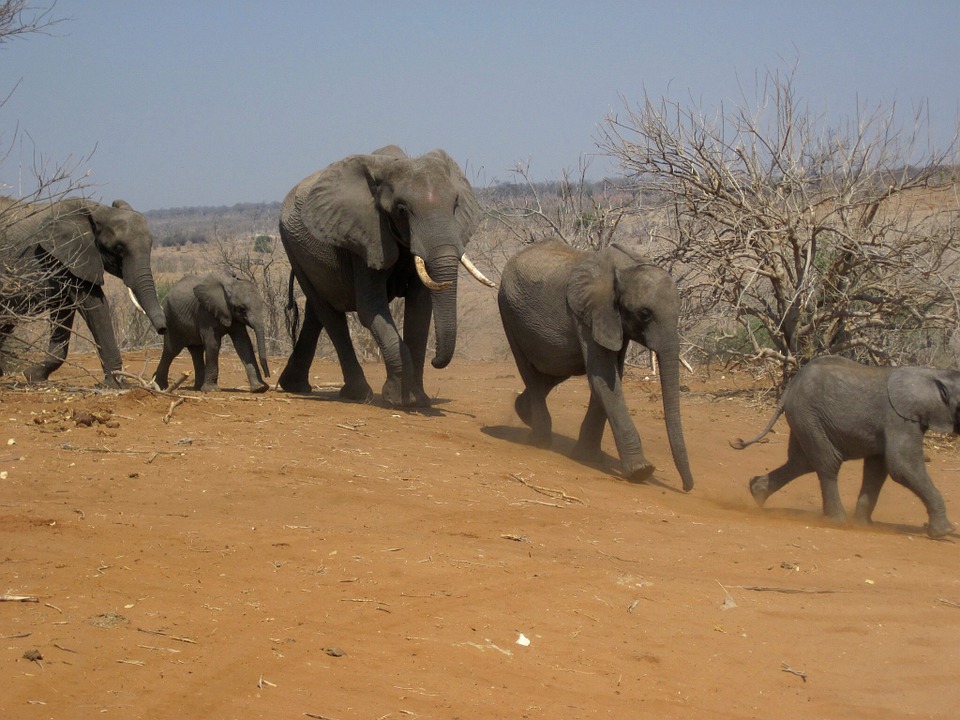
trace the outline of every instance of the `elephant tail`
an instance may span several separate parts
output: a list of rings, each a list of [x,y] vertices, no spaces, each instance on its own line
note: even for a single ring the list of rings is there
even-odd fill
[[[285,309],[285,322],[293,343],[295,344],[299,330],[300,318],[300,314],[299,307],[295,300],[294,293],[294,289],[295,277],[292,269],[289,276],[288,293],[288,302]]]
[[[733,441],[728,441],[732,448],[740,450],[758,442],[769,433],[781,415],[785,411],[782,403],[777,405],[776,410],[774,414],[760,434],[749,440],[744,440],[739,438]]]

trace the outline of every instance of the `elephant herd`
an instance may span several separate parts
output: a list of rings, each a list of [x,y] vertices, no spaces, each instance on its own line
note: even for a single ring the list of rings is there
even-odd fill
[[[432,317],[436,341],[432,366],[443,369],[454,356],[457,332],[457,278],[460,264],[483,285],[494,286],[470,261],[464,251],[481,218],[481,207],[460,167],[441,149],[410,158],[394,145],[366,154],[349,156],[300,181],[282,202],[279,232],[291,265],[289,308],[294,314],[293,349],[278,380],[278,388],[291,393],[310,393],[309,373],[321,330],[328,330],[345,380],[339,394],[345,400],[368,401],[373,396],[350,337],[345,313],[354,312],[376,340],[387,372],[380,396],[390,405],[419,408],[431,404],[422,382]],[[143,217],[121,199],[108,206],[80,198],[45,204],[25,204],[0,197],[0,345],[12,333],[16,318],[49,311],[53,328],[45,357],[24,371],[29,382],[44,381],[65,362],[75,313],[80,311],[97,346],[107,386],[118,387],[122,362],[103,289],[104,271],[121,278],[164,342],[154,380],[161,389],[168,387],[170,362],[185,348],[192,354],[196,390],[217,390],[220,341],[229,334],[254,392],[268,391],[263,302],[252,282],[212,275],[183,277],[159,303],[150,266],[152,240]],[[626,350],[631,339],[658,354],[664,418],[673,458],[686,492],[694,488],[680,416],[679,293],[671,276],[630,247],[615,244],[597,252],[580,252],[554,239],[525,247],[505,263],[498,294],[501,321],[524,386],[514,409],[530,430],[530,443],[543,447],[551,444],[551,420],[546,401],[551,390],[570,376],[586,375],[591,393],[573,454],[588,461],[599,456],[603,433],[609,422],[625,477],[639,483],[654,473],[624,399],[622,383]],[[922,439],[926,430],[960,433],[960,372],[951,369],[867,367],[842,358],[826,357],[808,363],[788,386],[769,425],[756,439],[732,443],[739,449],[758,441],[784,413],[791,429],[785,465],[750,481],[749,490],[759,504],[799,475],[817,472],[826,516],[845,520],[836,478],[843,460],[864,459],[863,481],[854,517],[868,523],[887,475],[916,494],[928,510],[927,534],[936,538],[953,532],[942,498],[924,468]],[[390,313],[390,301],[404,298],[402,333]],[[293,296],[295,280],[305,295],[302,323]],[[254,329],[257,353],[246,331]]]

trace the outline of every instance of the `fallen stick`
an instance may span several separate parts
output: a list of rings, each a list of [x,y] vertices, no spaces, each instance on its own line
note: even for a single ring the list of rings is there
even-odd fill
[[[188,638],[169,634],[162,631],[155,631],[140,627],[136,630],[149,634],[166,637],[178,641],[191,644],[198,644],[195,640]]]
[[[0,596],[0,602],[27,602],[38,603],[40,598],[32,596],[10,595],[5,594]]]
[[[162,419],[163,424],[169,424],[170,420],[171,420],[174,409],[186,401],[186,398],[182,397],[172,402],[167,412]]]
[[[556,498],[561,499],[567,502],[574,502],[584,504],[582,500],[576,497],[569,495],[562,490],[549,488],[533,485],[517,473],[512,473],[510,476],[525,486],[541,494]]]
[[[811,589],[801,589],[765,586],[748,586],[740,585],[738,586],[725,586],[729,587],[751,591],[764,592],[774,592],[786,594],[831,594],[839,592],[835,590]]]

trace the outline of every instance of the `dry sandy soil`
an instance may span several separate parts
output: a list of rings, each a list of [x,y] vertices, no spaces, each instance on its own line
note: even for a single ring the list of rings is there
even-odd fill
[[[551,397],[557,438],[553,450],[531,449],[511,404],[521,384],[512,364],[456,361],[444,372],[428,368],[427,384],[437,403],[431,412],[407,412],[337,401],[338,368],[332,363],[315,364],[313,395],[250,394],[230,352],[223,359],[223,392],[204,396],[192,392],[170,413],[172,397],[144,390],[97,394],[89,375],[65,367],[50,386],[26,389],[7,382],[0,394],[0,593],[35,597],[37,602],[0,602],[0,718],[364,718],[956,718],[960,689],[960,543],[926,539],[921,502],[892,483],[884,491],[872,527],[834,527],[820,518],[817,481],[804,477],[758,510],[747,491],[747,479],[783,461],[787,432],[783,420],[768,443],[737,452],[726,442],[761,429],[772,407],[750,400],[748,376],[685,377],[684,421],[697,487],[683,495],[663,431],[657,383],[633,369],[626,387],[648,455],[661,469],[650,484],[629,484],[618,477],[612,454],[602,466],[586,466],[567,458],[587,398],[586,383],[571,380]],[[928,443],[929,469],[960,522],[960,455],[956,444],[935,436]],[[859,464],[844,471],[844,499],[851,506],[859,484]],[[370,365],[371,382],[379,388],[383,371]]]

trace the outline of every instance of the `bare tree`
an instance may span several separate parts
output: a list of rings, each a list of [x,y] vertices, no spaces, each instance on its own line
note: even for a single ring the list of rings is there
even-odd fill
[[[46,7],[35,7],[35,3],[30,0],[0,0],[0,44],[16,37],[28,34],[44,33],[60,21],[52,16],[53,7],[55,2]]]
[[[502,225],[517,244],[526,244],[550,237],[555,237],[578,249],[598,249],[609,245],[615,237],[622,221],[636,209],[636,198],[632,189],[618,187],[609,180],[590,182],[587,177],[590,165],[589,159],[581,158],[576,174],[566,169],[558,182],[538,183],[531,179],[529,162],[518,164],[512,173],[520,180],[516,183],[497,186],[486,190],[484,199],[488,207],[488,213]]]
[[[940,343],[960,321],[957,295],[960,204],[957,197],[956,140],[945,151],[935,152],[924,143],[928,123],[925,106],[918,109],[906,129],[897,123],[896,107],[862,112],[838,128],[828,127],[823,116],[814,115],[796,95],[793,73],[766,72],[757,78],[755,103],[747,99],[707,115],[699,107],[645,96],[642,105],[608,116],[598,144],[619,163],[634,190],[645,199],[644,211],[657,254],[668,262],[687,295],[695,317],[727,318],[738,340],[728,349],[755,358],[772,358],[781,368],[783,380],[814,355],[828,353],[899,362],[928,360],[920,347]]]

